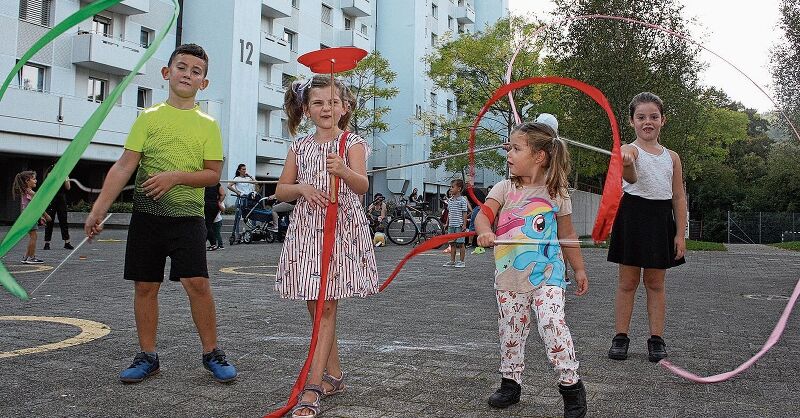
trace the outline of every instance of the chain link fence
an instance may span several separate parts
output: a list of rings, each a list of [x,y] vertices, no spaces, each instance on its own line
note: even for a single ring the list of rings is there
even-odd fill
[[[771,212],[756,212],[748,213],[727,211],[727,243],[740,244],[766,244],[793,241],[800,241],[800,213],[785,212],[781,213]]]

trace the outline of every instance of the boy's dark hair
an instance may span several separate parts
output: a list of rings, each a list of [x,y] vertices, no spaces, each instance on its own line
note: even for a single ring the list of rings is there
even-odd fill
[[[209,59],[208,55],[202,47],[196,44],[190,43],[192,44],[183,44],[177,47],[172,53],[168,61],[167,66],[171,66],[174,59],[178,54],[190,55],[201,59],[205,62],[206,66],[205,70],[204,75],[207,75],[208,71]]]
[[[629,110],[630,118],[632,119],[634,115],[636,107],[641,104],[648,103],[654,103],[658,107],[660,112],[662,116],[664,115],[663,102],[660,97],[652,93],[648,92],[643,92],[636,95],[632,100],[629,105]]]

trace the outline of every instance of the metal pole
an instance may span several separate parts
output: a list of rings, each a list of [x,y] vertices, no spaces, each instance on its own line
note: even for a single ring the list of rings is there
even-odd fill
[[[730,234],[731,230],[730,221],[730,211],[727,211],[727,243],[730,244]]]
[[[759,223],[758,227],[759,235],[759,244],[761,244],[762,238],[762,212],[759,211]]]
[[[411,163],[388,167],[367,171],[368,174],[404,168],[417,165],[440,161],[456,157],[467,155],[471,152],[468,151],[464,152],[445,156]],[[494,146],[480,149],[473,151],[476,153],[502,148],[506,145],[503,144]]]

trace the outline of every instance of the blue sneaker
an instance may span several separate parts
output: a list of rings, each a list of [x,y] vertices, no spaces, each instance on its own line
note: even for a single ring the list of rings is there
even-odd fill
[[[141,352],[136,355],[132,364],[120,373],[120,381],[127,383],[136,383],[140,382],[146,378],[159,372],[159,360],[157,354],[149,354],[145,352]]]
[[[235,380],[237,376],[237,372],[235,367],[227,361],[224,351],[216,348],[209,353],[203,355],[203,366],[212,373],[215,380],[219,382],[226,383]]]

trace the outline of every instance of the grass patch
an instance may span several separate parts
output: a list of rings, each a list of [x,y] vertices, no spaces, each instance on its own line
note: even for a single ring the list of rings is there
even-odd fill
[[[690,240],[686,240],[687,250],[696,251],[726,251],[725,246],[721,243]]]
[[[800,241],[789,241],[791,242],[787,242],[770,244],[772,246],[788,250],[796,251],[800,251]]]

